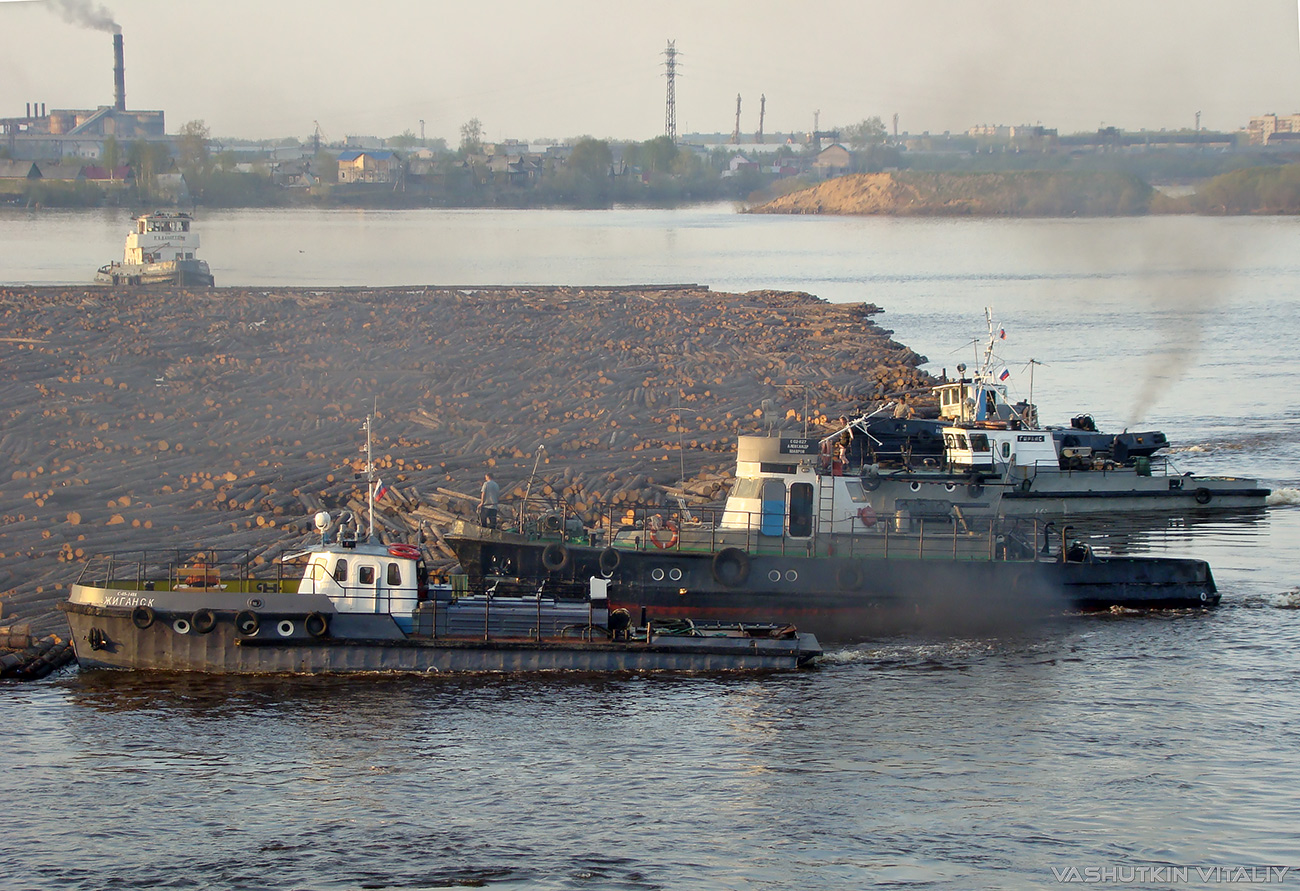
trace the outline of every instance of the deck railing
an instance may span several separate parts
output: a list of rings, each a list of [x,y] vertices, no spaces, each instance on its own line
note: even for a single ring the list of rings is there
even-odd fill
[[[523,513],[523,522],[503,529],[539,541],[560,541],[589,546],[648,551],[716,552],[731,546],[751,553],[859,557],[989,560],[1022,559],[1050,546],[1055,551],[1072,528],[1059,529],[1038,519],[972,518],[960,515],[922,516],[902,511],[895,514],[856,513],[833,520],[816,516],[816,507],[806,535],[792,534],[787,515],[782,515],[779,535],[770,526],[775,515],[714,507],[677,507],[626,505],[598,506],[579,512],[565,505],[539,502]]]

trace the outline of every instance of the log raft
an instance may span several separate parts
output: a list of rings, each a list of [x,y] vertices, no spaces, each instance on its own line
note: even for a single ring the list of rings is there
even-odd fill
[[[365,504],[361,422],[377,403],[374,464],[390,491],[378,504],[377,530],[388,540],[423,544],[435,574],[455,567],[442,533],[454,519],[474,516],[484,471],[494,472],[508,510],[526,491],[580,511],[634,504],[706,504],[724,497],[734,468],[735,437],[767,429],[763,400],[776,406],[782,430],[824,432],[831,419],[883,398],[917,402],[934,382],[919,369],[924,361],[873,321],[879,309],[870,303],[832,304],[805,293],[768,291],[733,294],[687,285],[630,287],[492,287],[131,289],[0,287],[0,413],[0,601],[8,619],[28,623],[38,638],[66,629],[56,610],[88,555],[147,547],[240,547],[267,561],[313,540],[312,514]]]

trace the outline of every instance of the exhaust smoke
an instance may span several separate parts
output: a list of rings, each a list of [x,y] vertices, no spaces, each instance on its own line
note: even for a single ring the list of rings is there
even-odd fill
[[[51,11],[58,12],[68,22],[92,29],[118,34],[121,30],[111,11],[101,4],[95,3],[90,0],[47,0]]]

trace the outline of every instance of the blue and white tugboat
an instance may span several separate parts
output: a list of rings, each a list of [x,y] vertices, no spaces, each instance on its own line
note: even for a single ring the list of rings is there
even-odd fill
[[[95,275],[95,282],[113,285],[165,285],[208,287],[214,286],[214,278],[207,263],[195,256],[200,243],[198,234],[193,228],[193,217],[185,212],[155,211],[136,218],[125,242],[124,257],[121,263],[113,262],[100,268]]]
[[[821,654],[816,638],[791,626],[754,623],[724,625],[690,619],[634,622],[629,612],[610,606],[611,582],[606,576],[543,581],[529,591],[468,588],[463,577],[449,585],[429,584],[420,548],[404,543],[381,543],[373,532],[374,479],[369,483],[371,519],[367,532],[352,515],[316,514],[319,543],[274,565],[272,573],[254,567],[241,552],[173,549],[115,555],[89,560],[62,609],[67,617],[77,658],[82,667],[232,673],[619,671],[707,671],[792,669],[810,664]]]

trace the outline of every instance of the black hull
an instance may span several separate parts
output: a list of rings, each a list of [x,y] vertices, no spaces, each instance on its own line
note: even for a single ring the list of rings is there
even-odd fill
[[[825,640],[840,641],[902,631],[933,631],[945,633],[993,633],[1074,610],[1177,608],[1214,606],[1220,599],[1207,562],[1191,559],[1092,557],[1087,562],[889,557],[860,558],[775,554],[744,554],[731,548],[714,553],[667,550],[615,550],[564,544],[562,558],[559,543],[487,535],[449,538],[473,584],[536,589],[539,584],[555,588],[581,585],[592,576],[609,575],[611,603],[650,619],[685,617],[732,622],[773,621],[793,623]]]
[[[134,623],[132,609],[65,603],[59,606],[66,613],[77,658],[82,668],[196,672],[222,674],[455,673],[680,671],[695,672],[792,670],[810,664],[822,653],[814,636],[804,633],[778,639],[656,636],[653,641],[616,642],[597,635],[590,639],[571,638],[562,640],[406,637],[399,633],[388,616],[331,616],[326,632],[314,637],[307,633],[303,615],[268,616],[255,637],[239,632],[234,611],[212,610],[212,627],[199,633],[190,622],[193,613],[155,612],[146,628]],[[278,620],[290,622],[293,630],[281,635],[274,629]]]

